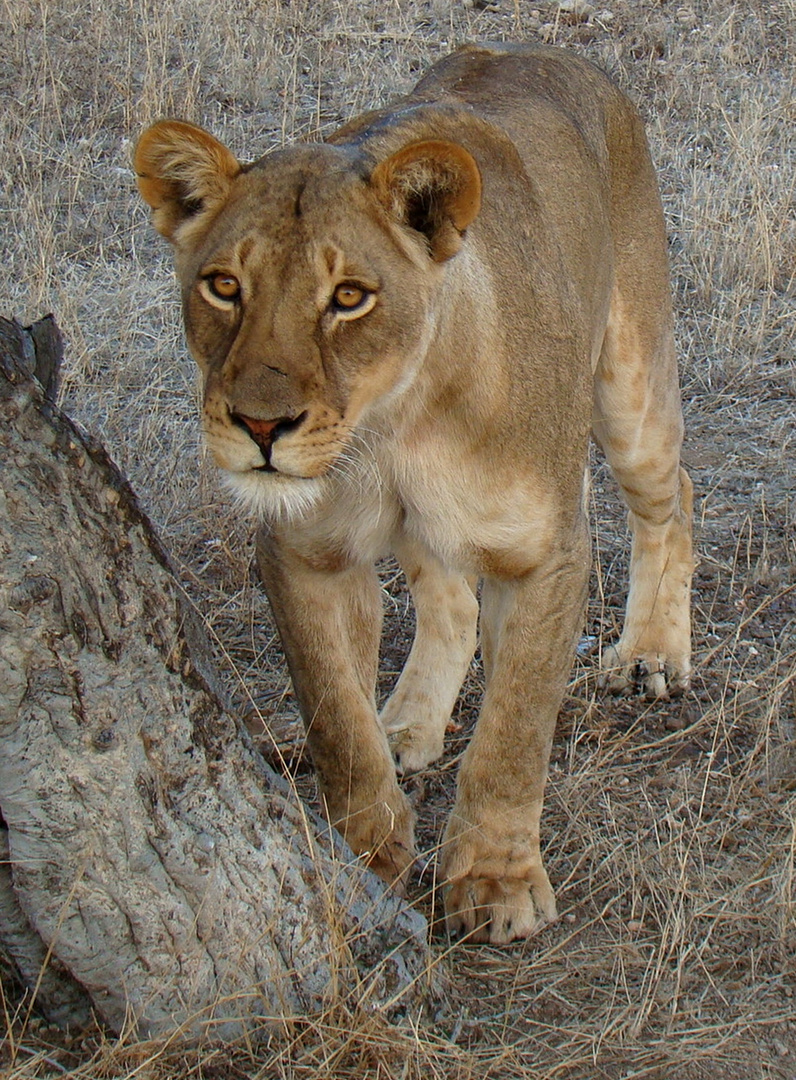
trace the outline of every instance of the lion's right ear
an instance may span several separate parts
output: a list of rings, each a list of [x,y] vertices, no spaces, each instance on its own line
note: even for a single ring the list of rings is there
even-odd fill
[[[219,207],[226,199],[231,182],[241,172],[241,165],[229,150],[202,128],[186,122],[169,120],[158,122],[144,132],[137,144],[134,156],[134,167],[140,193],[153,210],[153,222],[158,231],[168,239],[174,242],[175,232],[185,220],[198,214]]]

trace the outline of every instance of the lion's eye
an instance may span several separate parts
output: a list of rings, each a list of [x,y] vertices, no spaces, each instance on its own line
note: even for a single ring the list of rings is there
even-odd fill
[[[332,301],[334,308],[341,312],[352,312],[363,306],[368,298],[373,295],[354,283],[342,283],[334,290]]]
[[[233,275],[225,273],[215,273],[210,275],[205,279],[210,291],[216,298],[226,302],[232,302],[236,301],[240,298],[241,290],[240,281]]]

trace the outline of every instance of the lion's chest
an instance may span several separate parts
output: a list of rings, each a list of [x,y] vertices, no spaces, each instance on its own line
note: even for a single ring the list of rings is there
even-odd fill
[[[554,499],[530,469],[520,476],[501,467],[488,468],[488,462],[463,459],[445,447],[436,445],[426,453],[418,446],[392,469],[390,487],[399,506],[398,528],[431,551],[447,565],[469,573],[502,577],[513,577],[527,572],[542,561],[555,537],[557,520]]]

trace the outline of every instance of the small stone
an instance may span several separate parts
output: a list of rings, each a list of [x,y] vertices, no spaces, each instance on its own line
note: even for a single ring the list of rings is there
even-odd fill
[[[589,44],[597,40],[599,36],[599,29],[596,24],[589,22],[581,22],[574,26],[572,32],[574,41],[581,44]]]
[[[572,23],[587,22],[596,12],[596,8],[585,0],[560,0],[558,8],[559,14],[563,21]]]

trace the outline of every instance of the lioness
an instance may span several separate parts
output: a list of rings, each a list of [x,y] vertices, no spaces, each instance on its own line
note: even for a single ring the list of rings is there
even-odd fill
[[[639,687],[655,698],[689,685],[692,485],[679,463],[682,430],[663,219],[640,117],[624,95],[592,64],[556,48],[528,46],[465,47],[434,66],[406,98],[343,126],[325,144],[293,146],[244,166],[210,134],[188,123],[164,120],[145,131],[137,146],[134,168],[157,229],[173,243],[189,346],[204,376],[204,433],[212,454],[245,504],[261,517],[257,556],[297,693],[329,818],[380,876],[393,882],[405,875],[414,857],[413,815],[395,774],[421,768],[442,754],[445,727],[476,645],[476,578],[482,579],[480,635],[487,684],[480,719],[460,770],[456,802],[442,845],[441,868],[449,930],[496,943],[526,936],[557,910],[538,842],[551,739],[584,612],[589,565],[586,466],[590,430],[604,451],[627,501],[633,539],[625,631],[603,654],[604,682],[614,692]],[[418,615],[415,643],[394,693],[378,717],[374,692],[383,604],[373,562],[394,552],[407,576]]]

